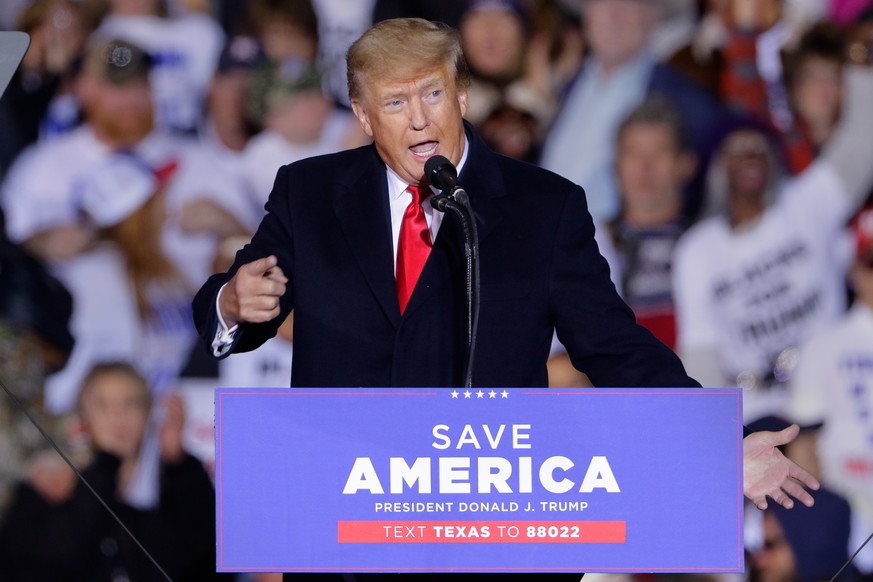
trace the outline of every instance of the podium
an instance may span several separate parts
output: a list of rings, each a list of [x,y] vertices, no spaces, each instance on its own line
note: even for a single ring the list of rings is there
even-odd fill
[[[742,402],[740,389],[348,389],[218,389],[215,402],[216,456],[217,566],[221,572],[743,572]]]

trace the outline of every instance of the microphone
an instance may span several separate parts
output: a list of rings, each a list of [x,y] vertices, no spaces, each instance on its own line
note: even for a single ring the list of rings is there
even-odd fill
[[[425,164],[425,175],[428,179],[430,184],[444,192],[453,194],[455,189],[459,188],[457,171],[453,164],[446,158],[440,155],[429,157]]]
[[[425,164],[425,175],[432,186],[438,188],[442,193],[431,198],[431,205],[439,211],[445,212],[449,205],[457,200],[463,204],[468,203],[467,194],[458,182],[458,176],[456,168],[448,159],[439,154],[428,159]]]

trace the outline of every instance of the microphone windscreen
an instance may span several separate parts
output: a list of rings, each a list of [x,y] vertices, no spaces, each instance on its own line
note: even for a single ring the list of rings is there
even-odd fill
[[[450,185],[444,183],[443,175],[447,170],[452,175],[457,176],[455,168],[448,159],[441,155],[437,155],[429,158],[425,164],[425,174],[430,184],[439,189],[443,189]]]

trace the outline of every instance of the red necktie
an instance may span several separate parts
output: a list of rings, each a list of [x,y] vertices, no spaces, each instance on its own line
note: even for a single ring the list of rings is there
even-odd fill
[[[407,189],[412,195],[412,200],[404,212],[399,235],[396,270],[396,278],[400,311],[402,315],[406,307],[432,247],[432,241],[422,206],[421,187],[417,185],[410,185]]]

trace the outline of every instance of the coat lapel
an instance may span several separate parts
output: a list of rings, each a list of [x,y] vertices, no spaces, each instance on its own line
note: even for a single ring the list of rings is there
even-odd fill
[[[371,290],[386,316],[395,327],[399,325],[400,317],[394,271],[393,246],[388,206],[388,192],[385,166],[380,161],[373,147],[368,150],[371,154],[363,164],[347,169],[339,179],[333,202],[333,208],[342,230]]]
[[[494,159],[494,153],[484,148],[484,151],[472,150],[479,155],[477,160],[465,165],[459,180],[464,187],[470,198],[476,220],[480,245],[486,239],[503,218],[503,212],[497,201],[500,197],[504,196],[506,192],[499,169]]]

